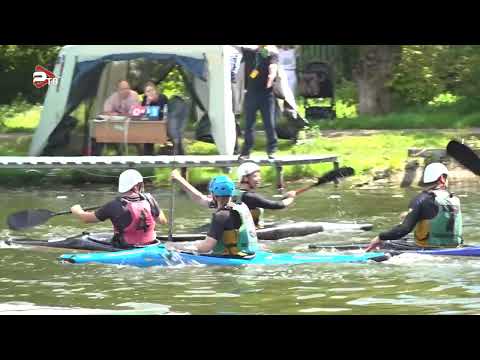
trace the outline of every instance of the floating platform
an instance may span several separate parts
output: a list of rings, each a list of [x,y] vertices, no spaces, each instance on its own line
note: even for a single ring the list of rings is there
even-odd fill
[[[90,156],[68,157],[30,157],[26,156],[20,157],[0,157],[0,169],[89,169],[108,168],[112,169],[127,168],[178,168],[211,167],[226,168],[238,166],[245,161],[240,161],[237,156],[215,155],[181,155],[173,156],[164,155],[160,156]],[[261,166],[272,166],[276,168],[277,172],[277,188],[281,191],[284,187],[282,167],[287,165],[300,165],[320,163],[333,163],[334,168],[339,168],[338,157],[335,155],[288,155],[286,156],[279,156],[274,159],[270,159],[266,156],[253,156],[250,160],[255,162]]]
[[[91,156],[69,157],[0,157],[0,168],[9,169],[41,168],[45,169],[60,168],[96,168],[100,167],[105,168],[140,168],[157,167],[161,168],[174,167],[230,167],[240,165],[243,161],[239,161],[237,156],[211,155],[188,155],[168,156],[165,155],[161,156]],[[337,163],[337,155],[292,155],[290,156],[278,156],[274,161],[265,156],[251,157],[251,161],[254,161],[261,166],[277,166],[309,164],[328,162]]]

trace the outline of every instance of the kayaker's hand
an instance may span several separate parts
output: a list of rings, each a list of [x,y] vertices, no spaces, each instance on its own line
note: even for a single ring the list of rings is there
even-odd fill
[[[366,252],[370,252],[371,251],[379,248],[381,244],[382,241],[380,240],[378,236],[376,236],[370,243],[366,250]]]
[[[403,222],[405,218],[408,214],[410,212],[406,211],[404,213],[403,211],[400,215],[400,221],[401,221]]]
[[[70,210],[71,210],[72,214],[76,215],[82,212],[83,210],[81,206],[82,205],[77,204],[73,206],[72,206]]]
[[[171,179],[173,180],[177,180],[178,182],[178,180],[183,178],[178,170],[177,171],[176,169],[171,172]]]
[[[296,195],[296,191],[290,191],[286,193],[287,198],[295,198],[297,194]]]

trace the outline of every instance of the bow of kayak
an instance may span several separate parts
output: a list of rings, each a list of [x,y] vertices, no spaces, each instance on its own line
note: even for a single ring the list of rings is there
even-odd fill
[[[77,264],[86,264],[91,263],[117,265],[124,265],[140,267],[187,265],[235,266],[250,265],[293,265],[317,263],[340,263],[365,262],[370,260],[379,261],[384,261],[390,257],[383,253],[374,253],[349,255],[345,254],[337,255],[322,255],[314,253],[274,253],[262,251],[257,252],[255,256],[251,258],[238,258],[208,255],[204,255],[179,252],[170,252],[163,246],[156,245],[139,249],[115,252],[101,253],[77,254],[65,254],[59,257],[59,261]]]
[[[451,248],[422,248],[417,246],[414,242],[400,240],[402,241],[386,241],[383,245],[382,251],[394,255],[398,255],[404,253],[411,253],[427,255],[442,256],[455,256],[480,257],[480,246],[465,245],[461,247]],[[321,244],[313,244],[309,245],[309,249],[326,250],[348,251],[361,250],[365,250],[369,243],[359,243],[357,244],[345,244],[341,245]]]

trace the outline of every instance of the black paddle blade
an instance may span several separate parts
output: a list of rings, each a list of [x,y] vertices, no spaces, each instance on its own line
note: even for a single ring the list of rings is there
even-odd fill
[[[452,157],[466,168],[473,172],[475,174],[480,176],[480,159],[477,154],[476,154],[467,146],[455,140],[451,140],[447,146],[447,154]]]
[[[318,180],[317,185],[323,184],[334,181],[338,179],[349,177],[355,175],[355,172],[353,168],[349,167],[341,167],[343,168],[336,169],[329,172],[325,174],[321,177]]]
[[[32,210],[30,209],[13,214],[8,217],[7,222],[9,228],[13,230],[18,230],[33,227],[44,223],[53,216],[56,214],[49,210],[43,209]]]

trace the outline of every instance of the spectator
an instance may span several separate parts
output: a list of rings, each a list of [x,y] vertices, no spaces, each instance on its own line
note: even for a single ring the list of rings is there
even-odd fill
[[[267,154],[272,160],[277,149],[277,136],[275,126],[275,98],[273,92],[273,84],[277,75],[278,67],[278,49],[272,45],[259,45],[253,50],[249,48],[242,47],[242,51],[244,56],[246,80],[245,115],[246,122],[245,131],[245,141],[241,152],[240,159],[244,160],[249,158],[255,139],[255,132],[256,112],[260,110],[267,138]]]
[[[106,101],[104,105],[104,115],[128,115],[131,107],[135,105],[140,105],[138,93],[130,89],[128,81],[122,80],[117,83],[117,91],[109,97]]]
[[[288,83],[290,88],[295,96],[296,95],[297,85],[296,61],[298,46],[284,45],[279,45],[279,63],[284,70],[287,77]]]
[[[144,95],[142,103],[142,106],[159,106],[159,120],[163,120],[165,118],[163,112],[165,107],[168,103],[168,98],[163,94],[158,92],[155,83],[149,80],[145,85],[144,90]],[[153,155],[154,151],[154,144],[144,144],[144,155]]]
[[[144,97],[142,102],[142,106],[160,106],[159,120],[163,120],[164,116],[163,111],[165,107],[168,103],[168,98],[163,94],[158,92],[155,83],[150,81],[145,84],[144,91]]]

